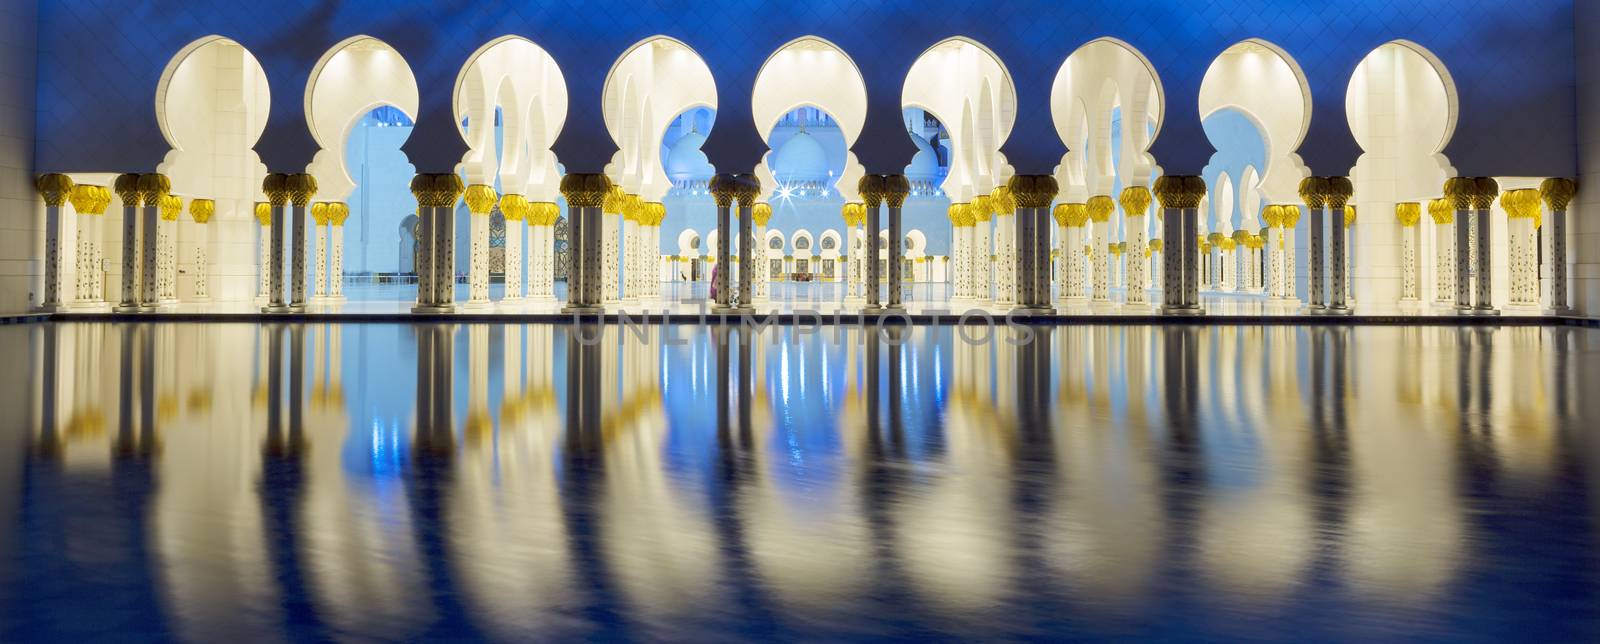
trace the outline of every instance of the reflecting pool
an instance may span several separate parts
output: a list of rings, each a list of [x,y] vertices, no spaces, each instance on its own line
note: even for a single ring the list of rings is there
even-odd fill
[[[584,639],[1175,638],[1225,640],[1520,639],[1594,641],[1600,637],[1600,385],[1600,331],[1560,327],[1084,326],[1008,329],[784,327],[336,324],[60,324],[0,327],[0,640],[133,639]]]

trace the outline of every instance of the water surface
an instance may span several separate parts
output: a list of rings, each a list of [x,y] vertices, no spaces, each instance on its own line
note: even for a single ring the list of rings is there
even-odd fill
[[[1035,329],[1032,338],[921,327],[876,334],[847,327],[819,331],[487,325],[53,324],[0,329],[0,640],[135,639],[585,639],[1174,638],[1220,640],[1521,639],[1595,641],[1600,635],[1600,576],[1595,519],[1600,463],[1600,332],[1572,328],[1260,327],[1071,327]]]

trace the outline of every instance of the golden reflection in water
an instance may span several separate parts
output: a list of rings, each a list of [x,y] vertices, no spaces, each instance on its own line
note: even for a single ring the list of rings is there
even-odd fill
[[[464,442],[454,459],[453,480],[445,503],[452,571],[470,606],[488,616],[486,624],[496,636],[510,638],[529,635],[524,625],[549,625],[554,611],[568,604],[574,582],[556,467],[563,434],[553,388],[552,326],[467,326],[469,382],[467,428]],[[501,401],[497,415],[488,408],[491,356],[499,354],[502,367]],[[526,330],[532,350],[524,356],[522,336]]]
[[[1351,582],[1373,596],[1405,604],[1422,603],[1448,583],[1458,567],[1462,549],[1462,517],[1458,502],[1462,484],[1457,466],[1461,454],[1458,400],[1433,410],[1410,403],[1420,371],[1416,364],[1435,364],[1444,357],[1427,348],[1415,355],[1418,329],[1403,328],[1370,337],[1359,356],[1352,351],[1348,329],[1311,330],[1314,348],[1324,350],[1334,379],[1353,372],[1360,395],[1325,401],[1313,400],[1318,409],[1327,406],[1325,431],[1348,436],[1348,470],[1353,496],[1341,559]],[[1455,346],[1458,365],[1473,362],[1474,346]],[[1380,356],[1411,354],[1416,360],[1386,361]],[[1475,335],[1475,329],[1444,330]]]
[[[1588,346],[1584,330],[1535,327],[1058,327],[1025,346],[952,340],[943,414],[927,428],[906,419],[901,398],[910,350],[852,328],[841,347],[817,341],[792,351],[833,351],[845,399],[832,425],[805,431],[837,432],[842,467],[809,469],[806,475],[832,477],[796,485],[776,443],[766,336],[713,330],[716,408],[702,410],[696,426],[669,426],[662,396],[664,337],[687,331],[652,326],[641,339],[625,328],[453,325],[403,327],[416,347],[416,383],[406,428],[392,427],[345,395],[344,325],[61,325],[36,330],[27,453],[75,482],[103,480],[124,464],[148,466],[150,503],[142,518],[164,606],[182,637],[213,640],[239,627],[277,622],[288,599],[303,592],[329,630],[403,639],[437,617],[432,590],[443,574],[490,634],[513,638],[579,605],[594,574],[619,593],[629,618],[666,626],[729,602],[743,573],[779,607],[817,615],[846,610],[881,584],[900,583],[939,615],[960,616],[995,610],[1023,594],[1030,547],[1075,603],[1116,614],[1139,610],[1174,570],[1192,566],[1197,587],[1254,608],[1282,603],[1323,568],[1352,593],[1399,607],[1426,607],[1466,577],[1475,557],[1474,485],[1532,499],[1555,484],[1573,458],[1560,431],[1594,406],[1561,348]],[[62,557],[89,567],[135,546],[111,548],[95,517],[65,516],[60,536]],[[423,485],[414,471],[369,472],[350,451],[395,447],[394,431],[410,431],[407,467],[440,467],[444,478]],[[1037,518],[1018,505],[1019,488],[1039,486]],[[711,465],[669,466],[670,446]],[[590,538],[595,565],[585,572],[573,550]],[[408,391],[404,373],[390,374],[383,387]],[[730,551],[748,557],[749,568],[729,567]],[[588,518],[587,532],[572,527],[574,512]],[[932,330],[895,330],[920,341]],[[435,547],[446,563],[429,567]]]
[[[1212,426],[1218,436],[1207,444],[1223,446],[1223,453],[1207,459],[1245,473],[1244,484],[1218,486],[1202,507],[1199,536],[1201,564],[1219,590],[1249,595],[1256,603],[1282,600],[1313,555],[1313,505],[1307,495],[1310,449],[1315,438],[1304,424],[1297,424],[1300,390],[1286,360],[1273,361],[1271,408],[1279,412],[1276,420],[1267,420],[1255,413],[1239,413],[1239,335],[1261,329],[1230,326],[1209,330],[1205,335],[1214,360],[1200,363],[1209,376],[1201,379],[1216,386],[1210,393],[1224,422]],[[1262,343],[1250,342],[1245,364],[1260,365]],[[1293,338],[1281,336],[1274,338],[1276,351],[1292,354]],[[1249,388],[1256,393],[1243,401],[1261,405],[1260,388]],[[1235,445],[1252,445],[1254,450],[1228,449]]]
[[[707,601],[721,582],[718,542],[709,511],[701,500],[708,494],[691,481],[669,479],[664,460],[669,428],[660,399],[658,350],[647,354],[636,350],[637,337],[613,324],[603,328],[599,346],[585,346],[573,336],[567,346],[569,362],[579,356],[583,364],[597,364],[601,368],[576,375],[603,391],[598,407],[587,410],[599,414],[579,424],[601,427],[601,465],[604,475],[600,514],[600,540],[608,573],[621,589],[625,601],[645,623],[688,615],[692,608]],[[717,326],[719,409],[715,410],[720,424],[726,422],[728,390],[726,328]]]
[[[1062,484],[1057,500],[1051,505],[1044,545],[1048,562],[1074,591],[1074,597],[1090,606],[1124,611],[1147,591],[1165,535],[1159,485],[1160,467],[1153,449],[1153,438],[1150,427],[1117,427],[1112,419],[1112,367],[1123,347],[1113,341],[1125,337],[1124,328],[1102,326],[1072,326],[1057,331],[1057,366],[1061,374],[1054,429],[1056,472]],[[1143,406],[1144,388],[1156,383],[1141,382],[1128,390],[1129,404]],[[1149,342],[1150,334],[1135,334],[1133,342]]]
[[[751,448],[748,453],[749,472],[737,501],[745,544],[757,574],[782,608],[818,616],[850,608],[865,589],[871,570],[870,532],[859,516],[863,500],[856,482],[866,477],[867,426],[855,364],[845,363],[848,403],[833,429],[839,433],[848,466],[842,469],[842,480],[782,481],[778,459],[785,454],[768,448],[774,439],[774,411],[763,376],[768,373],[767,356],[773,349],[770,336],[781,332],[775,329],[753,336],[748,345],[741,343],[738,348],[753,353],[752,373],[758,375],[749,388],[735,388],[738,393],[749,392]],[[845,351],[852,355],[862,340],[859,329],[846,330]],[[794,347],[796,353],[830,350],[826,344]],[[800,427],[800,432],[825,432],[828,427]],[[818,468],[808,468],[808,476],[817,476]],[[819,389],[823,383],[806,383]]]
[[[973,345],[956,343],[956,364],[944,426],[946,448],[932,478],[924,489],[903,499],[894,512],[895,542],[910,578],[923,596],[945,610],[970,611],[994,606],[1008,589],[1014,575],[1015,519],[1011,504],[997,501],[1012,494],[1012,472],[1018,440],[1015,418],[1006,413],[1012,406],[999,392],[1015,392],[1015,352],[1002,343]],[[890,392],[898,391],[903,347],[866,345],[870,366],[875,351],[886,355]],[[876,382],[874,368],[867,369],[868,383]]]

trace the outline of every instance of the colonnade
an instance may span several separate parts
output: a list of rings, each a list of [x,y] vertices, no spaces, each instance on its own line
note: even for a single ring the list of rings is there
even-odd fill
[[[1303,204],[1269,204],[1263,210],[1266,229],[1199,235],[1198,211],[1206,186],[1192,177],[1173,176],[1123,190],[1116,202],[1102,194],[1083,202],[1036,206],[1009,184],[950,207],[952,300],[1006,309],[1052,310],[1055,299],[1109,306],[1118,282],[1126,289],[1122,305],[1143,307],[1149,290],[1160,290],[1163,313],[1196,312],[1200,287],[1229,292],[1265,292],[1271,301],[1298,305],[1294,235],[1303,207],[1309,216],[1306,308],[1313,313],[1349,314],[1352,254],[1348,238],[1356,219],[1351,183],[1346,177],[1308,177],[1299,186]],[[184,205],[165,174],[120,174],[110,187],[76,184],[65,174],[42,174],[36,182],[46,213],[43,310],[83,310],[105,305],[103,215],[114,193],[122,203],[120,312],[151,311],[179,304],[179,263],[193,285],[185,300],[208,301],[212,247],[202,242],[180,255],[179,237],[190,238]],[[1498,314],[1493,302],[1491,205],[1498,199],[1506,215],[1510,309],[1567,313],[1565,215],[1577,186],[1570,179],[1547,179],[1538,187],[1501,191],[1492,177],[1455,177],[1425,206],[1433,224],[1433,306],[1476,316]],[[455,310],[455,210],[464,197],[471,223],[467,306],[489,305],[489,216],[498,207],[508,221],[505,300],[554,300],[554,228],[561,211],[555,202],[535,202],[482,185],[463,186],[458,174],[418,174],[411,185],[418,202],[418,313]],[[566,178],[574,260],[568,310],[598,310],[607,303],[659,297],[660,229],[666,208],[623,192],[601,175],[571,175]],[[265,312],[304,311],[309,302],[343,298],[343,228],[350,210],[343,202],[316,202],[317,182],[310,174],[270,174],[263,180],[264,201],[253,210],[261,232],[258,294]],[[901,175],[868,175],[857,186],[862,199],[841,209],[853,247],[848,254],[846,299],[870,311],[905,308],[902,214],[910,183]],[[723,312],[744,312],[769,296],[771,277],[762,246],[772,210],[753,175],[726,175],[711,182],[719,213],[714,305]],[[1422,201],[1395,204],[1399,241],[1401,310],[1421,310],[1424,298]],[[217,209],[214,200],[197,198],[187,200],[189,219],[202,238]],[[1143,221],[1153,196],[1162,237],[1147,240]],[[1113,242],[1111,217],[1121,203],[1127,239]],[[524,229],[531,247],[524,281]],[[608,208],[616,210],[616,224],[607,228]],[[890,246],[880,249],[880,230],[887,232]]]

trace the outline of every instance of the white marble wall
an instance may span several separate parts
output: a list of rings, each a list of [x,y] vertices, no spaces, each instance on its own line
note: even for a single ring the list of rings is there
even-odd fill
[[[33,187],[33,155],[36,100],[37,38],[37,1],[0,0],[0,14],[6,17],[0,24],[0,313],[24,312],[43,295],[43,254],[35,251],[44,245],[44,208]]]

